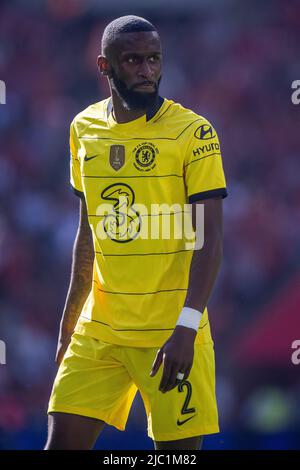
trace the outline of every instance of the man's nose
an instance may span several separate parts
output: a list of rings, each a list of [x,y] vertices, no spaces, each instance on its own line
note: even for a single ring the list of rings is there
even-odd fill
[[[141,62],[138,72],[139,75],[142,76],[146,77],[148,79],[153,78],[154,71],[153,71],[150,63],[146,59]]]

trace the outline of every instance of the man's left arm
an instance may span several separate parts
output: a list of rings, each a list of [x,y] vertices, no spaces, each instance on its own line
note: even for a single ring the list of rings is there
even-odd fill
[[[192,215],[194,232],[196,232],[196,208],[197,204],[204,204],[204,242],[203,247],[199,250],[194,250],[190,268],[189,281],[187,294],[184,306],[188,307],[203,313],[213,289],[220,266],[222,257],[222,198],[218,197],[192,203]],[[194,343],[197,333],[195,329],[186,326],[178,325],[174,328],[174,332],[158,352],[152,367],[151,376],[154,376],[163,362],[164,368],[159,390],[163,392],[169,391],[178,385],[178,380],[176,377],[179,372],[184,373],[184,381],[188,378],[193,363],[194,351]]]

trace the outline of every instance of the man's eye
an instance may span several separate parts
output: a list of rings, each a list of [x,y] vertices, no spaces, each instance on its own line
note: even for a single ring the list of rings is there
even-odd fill
[[[137,57],[128,57],[127,61],[130,63],[135,63],[137,59],[135,58]]]
[[[151,56],[150,59],[151,62],[155,62],[159,60],[159,56],[155,55],[153,56]]]

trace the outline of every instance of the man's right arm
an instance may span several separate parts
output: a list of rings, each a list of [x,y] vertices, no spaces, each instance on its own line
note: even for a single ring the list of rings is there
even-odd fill
[[[79,224],[73,248],[73,255],[71,279],[62,318],[61,321],[56,356],[56,362],[59,366],[69,344],[77,322],[84,304],[90,292],[92,285],[92,281],[94,254],[93,242],[91,230],[89,225],[85,198],[80,198],[80,215]]]

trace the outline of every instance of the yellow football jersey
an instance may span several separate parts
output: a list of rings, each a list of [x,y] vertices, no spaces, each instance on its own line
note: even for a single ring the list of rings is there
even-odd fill
[[[76,327],[77,331],[109,343],[138,347],[160,347],[173,332],[185,300],[188,286],[189,271],[193,250],[185,235],[179,235],[186,208],[185,204],[211,197],[227,195],[218,137],[213,127],[205,118],[168,99],[164,99],[156,114],[148,119],[146,115],[124,124],[117,123],[109,111],[110,98],[90,106],[76,116],[71,125],[70,136],[71,162],[71,184],[76,194],[85,198],[94,241],[95,257],[92,289],[83,308]],[[212,341],[206,308],[196,338],[197,343]]]

